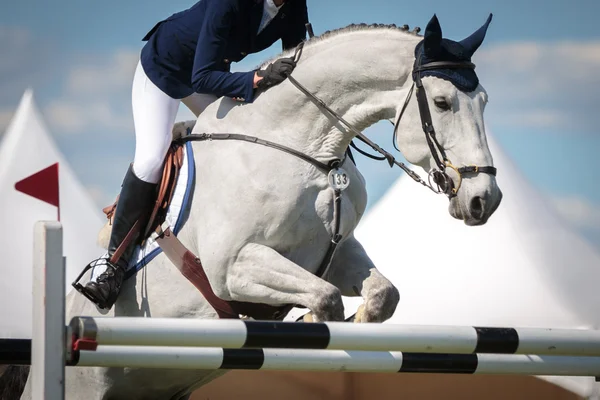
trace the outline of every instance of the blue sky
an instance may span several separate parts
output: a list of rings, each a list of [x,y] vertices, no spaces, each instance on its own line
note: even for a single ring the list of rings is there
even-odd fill
[[[316,33],[354,23],[393,23],[424,27],[435,12],[439,17],[445,38],[462,39],[483,23],[490,12],[494,14],[485,42],[475,57],[479,77],[491,96],[485,116],[488,127],[531,183],[548,195],[562,213],[600,248],[600,180],[597,163],[600,144],[600,37],[597,27],[600,4],[597,0],[561,1],[422,0],[418,2],[400,1],[308,0],[310,17]],[[89,2],[78,0],[20,0],[0,3],[0,127],[3,131],[24,90],[30,86],[62,151],[100,206],[106,205],[117,193],[123,173],[133,154],[134,145],[130,101],[131,79],[144,34],[160,19],[193,5],[193,1],[140,0]],[[359,164],[367,179],[371,206],[401,173],[359,157]],[[365,132],[390,150],[389,125],[380,123]],[[281,49],[278,43],[270,49],[249,57],[235,68],[250,68]],[[182,108],[181,119],[191,116]]]

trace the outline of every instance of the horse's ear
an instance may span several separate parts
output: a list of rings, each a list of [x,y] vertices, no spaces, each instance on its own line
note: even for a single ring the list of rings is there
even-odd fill
[[[436,15],[435,14],[429,22],[425,30],[424,37],[424,48],[425,54],[431,56],[435,56],[438,52],[441,47],[442,36],[442,32],[440,24]]]
[[[476,31],[470,36],[460,42],[468,56],[471,57],[480,46],[484,39],[489,25],[492,19],[492,14],[490,14],[487,20],[483,26]]]

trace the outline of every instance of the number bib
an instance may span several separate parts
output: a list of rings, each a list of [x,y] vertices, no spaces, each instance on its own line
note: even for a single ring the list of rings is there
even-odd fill
[[[344,169],[340,168],[336,168],[331,170],[328,175],[329,184],[333,189],[338,190],[345,190],[349,186],[350,182],[349,176]]]

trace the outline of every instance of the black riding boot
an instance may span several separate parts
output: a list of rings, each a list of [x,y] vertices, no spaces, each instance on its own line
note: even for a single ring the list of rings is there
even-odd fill
[[[123,181],[123,182],[113,220],[112,229],[108,250],[108,256],[106,260],[106,270],[93,282],[89,282],[85,287],[86,292],[94,298],[96,304],[102,309],[110,309],[116,301],[119,294],[127,266],[130,260],[141,233],[145,228],[147,217],[152,210],[151,206],[155,204],[157,185],[141,181],[134,173],[131,164]],[[137,220],[140,220],[141,226],[115,265],[109,261],[129,232]]]

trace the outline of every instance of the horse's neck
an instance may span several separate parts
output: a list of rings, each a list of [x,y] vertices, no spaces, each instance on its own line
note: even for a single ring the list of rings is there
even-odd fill
[[[403,89],[408,80],[412,66],[414,47],[418,39],[402,32],[386,29],[375,29],[342,34],[307,47],[304,51],[302,61],[293,74],[295,78],[347,121],[361,131],[380,120],[393,118],[404,93]],[[343,125],[331,118],[304,95],[288,84],[291,89],[297,91],[292,96],[301,97],[303,101],[302,106],[290,108],[289,112],[303,120],[305,125],[303,130],[307,153],[324,160],[342,157],[354,134]]]
[[[360,131],[380,120],[394,118],[396,110],[404,99],[414,58],[413,51],[420,38],[400,31],[384,28],[340,33],[314,43],[308,42],[304,48],[300,61],[293,73],[294,78]],[[354,134],[325,113],[310,99],[288,81],[263,93],[251,104],[231,109],[219,129],[232,128],[292,147],[323,161],[342,157]]]

